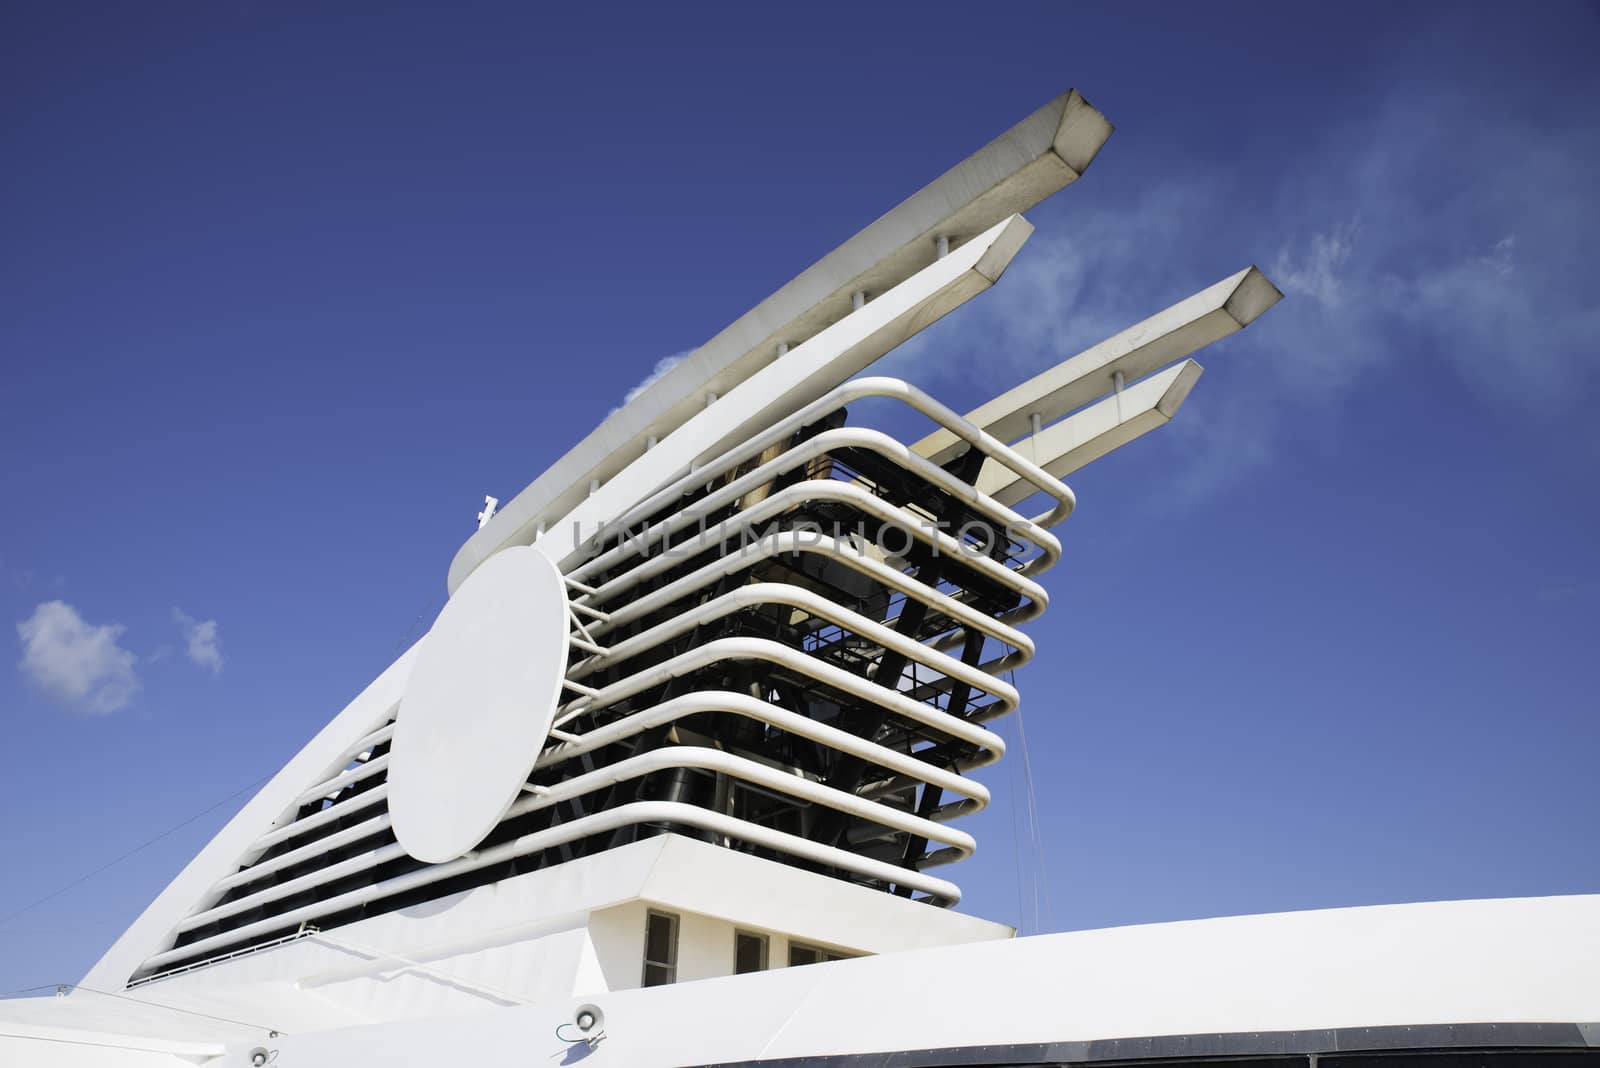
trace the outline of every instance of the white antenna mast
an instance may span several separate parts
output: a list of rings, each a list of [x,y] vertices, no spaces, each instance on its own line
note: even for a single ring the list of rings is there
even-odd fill
[[[478,529],[482,529],[494,516],[497,508],[500,502],[498,498],[486,495],[484,499],[485,503],[484,510],[477,514],[478,524]]]

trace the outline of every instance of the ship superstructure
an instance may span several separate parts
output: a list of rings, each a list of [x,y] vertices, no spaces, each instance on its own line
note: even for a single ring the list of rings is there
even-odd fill
[[[1252,323],[1282,296],[1256,267],[1246,268],[993,398],[943,398],[869,369],[878,358],[997,283],[1033,229],[1019,214],[1079,178],[1112,129],[1079,93],[1058,97],[819,261],[643,391],[496,513],[492,504],[448,571],[451,598],[428,634],[377,678],[246,805],[66,997],[0,1004],[0,1046],[64,1064],[408,1063],[407,1050],[499,1063],[517,1050],[540,1061],[675,1065],[804,1057],[817,1064],[892,1053],[912,1059],[858,1063],[980,1063],[976,1048],[1004,1049],[1004,1063],[1115,1060],[1176,1055],[1153,1036],[1295,1032],[1278,1043],[1219,1040],[1198,1053],[1316,1057],[1332,1032],[1361,1025],[1371,999],[1331,994],[1322,1010],[1229,1014],[1217,999],[1264,995],[1260,974],[1236,974],[1184,1011],[1110,1011],[1080,976],[1090,963],[1119,983],[1134,960],[1160,966],[1159,936],[1029,938],[959,912],[958,865],[978,847],[961,819],[990,803],[983,772],[1006,753],[995,724],[1021,702],[1015,675],[1037,652],[1026,629],[1050,604],[1045,577],[1063,554],[1057,531],[1076,503],[1062,478],[1172,419],[1201,374],[1195,351]],[[1561,1000],[1566,964],[1551,972],[1507,942],[1497,960],[1523,968],[1525,985],[1427,1010],[1476,1016],[1416,1022],[1503,1025],[1492,1005],[1551,1005],[1518,1044],[1568,1046],[1576,1001]],[[1402,965],[1468,923],[1512,922],[1535,940],[1598,910],[1591,899],[1411,916],[1418,934],[1388,940]],[[1236,953],[1266,969],[1294,946],[1383,945],[1383,918],[1365,915],[1234,929]],[[987,985],[976,1002],[1027,1006],[1013,1026],[944,996],[908,1000],[908,980],[923,970]],[[1169,970],[1196,978],[1227,935],[1174,925]],[[1054,982],[1100,1008],[1051,1029],[1039,985]],[[798,1019],[837,1020],[844,1043],[785,1030]],[[1600,934],[1589,930],[1578,959],[1597,960]],[[706,1028],[697,1047],[680,1030]]]

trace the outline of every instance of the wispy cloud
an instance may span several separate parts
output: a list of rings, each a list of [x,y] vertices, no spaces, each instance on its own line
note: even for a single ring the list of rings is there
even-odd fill
[[[73,606],[58,600],[39,604],[30,617],[16,626],[23,653],[18,669],[55,702],[99,715],[113,713],[127,706],[141,689],[135,666],[137,658],[118,643],[125,628],[116,624],[98,625],[87,623]]]
[[[214,675],[220,674],[224,661],[220,646],[219,625],[216,620],[198,620],[190,616],[180,608],[174,606],[171,617],[178,624],[186,644],[185,655],[195,664],[210,671]]]
[[[1161,491],[1169,500],[1204,498],[1271,461],[1290,429],[1331,417],[1358,388],[1417,365],[1452,375],[1491,408],[1534,421],[1578,413],[1600,379],[1600,291],[1589,260],[1600,233],[1589,177],[1600,163],[1600,132],[1581,111],[1531,122],[1498,102],[1464,95],[1396,93],[1352,111],[1356,118],[1298,157],[1190,168],[1179,178],[1112,174],[1116,142],[1096,165],[1098,182],[1123,181],[1129,190],[1068,191],[1032,213],[1039,230],[996,288],[890,357],[881,370],[911,375],[936,391],[958,396],[1017,382],[1255,261],[1289,297],[1248,330],[1200,355],[1203,363],[1248,365],[1224,393],[1200,388],[1166,435],[1176,447],[1174,483]]]
[[[1352,221],[1335,227],[1329,232],[1312,234],[1305,251],[1298,256],[1287,247],[1280,252],[1270,273],[1283,293],[1304,295],[1328,308],[1337,308],[1345,302],[1344,266],[1354,248],[1360,225]]]
[[[649,374],[625,393],[622,403],[611,409],[609,414],[613,414],[624,406],[630,403],[661,379],[686,358],[694,350],[685,350],[660,358]]]
[[[1545,603],[1553,603],[1570,600],[1585,594],[1593,584],[1585,582],[1569,582],[1542,586],[1536,590],[1537,599]]]
[[[12,566],[12,562],[3,555],[0,555],[0,580],[20,591],[26,591],[33,587],[38,577],[32,568]],[[59,587],[64,583],[58,578],[49,584],[53,587]]]

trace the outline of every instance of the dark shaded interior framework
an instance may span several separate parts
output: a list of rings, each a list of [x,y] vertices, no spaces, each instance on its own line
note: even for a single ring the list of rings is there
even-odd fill
[[[1588,1046],[1579,1028],[1570,1024],[1471,1024],[1405,1026],[1229,1035],[1168,1036],[1095,1042],[1072,1042],[837,1055],[723,1064],[706,1068],[837,1068],[974,1068],[1003,1065],[1009,1068],[1204,1068],[1600,1068],[1600,1050]],[[1187,1055],[1131,1057],[1136,1051],[1148,1054],[1181,1047],[1194,1051]],[[1363,1048],[1362,1033],[1372,1036],[1367,1041],[1406,1043],[1395,1048]],[[1355,1048],[1341,1049],[1335,1044],[1349,1042]],[[1276,1046],[1281,1052],[1264,1052]],[[1307,1046],[1313,1050],[1291,1052]]]
[[[394,710],[300,799],[292,816],[257,840],[234,874],[220,881],[182,924],[175,940],[131,977],[136,982],[293,937],[308,922],[323,930],[579,858],[663,832],[683,834],[893,894],[948,906],[960,897],[954,885],[927,872],[970,855],[975,843],[950,822],[987,804],[989,792],[969,774],[1000,758],[1005,746],[985,724],[1015,709],[1018,694],[1006,677],[1034,651],[1017,626],[1044,611],[1046,596],[1033,578],[1059,558],[1060,545],[1046,528],[1071,512],[1070,490],[927,396],[899,382],[888,394],[968,438],[968,447],[938,466],[882,431],[848,425],[846,403],[875,391],[851,384],[669,485],[588,542],[585,560],[569,570],[573,652],[563,704],[522,795],[472,855],[440,865],[423,864],[400,849],[387,821],[385,774]],[[986,462],[1004,464],[1051,500],[1050,510],[1030,520],[973,489]]]

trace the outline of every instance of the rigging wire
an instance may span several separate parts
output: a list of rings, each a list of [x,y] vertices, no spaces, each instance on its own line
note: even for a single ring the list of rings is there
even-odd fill
[[[398,657],[416,631],[418,626],[434,607],[438,600],[438,595],[433,595],[428,601],[396,643],[391,653],[391,657]]]
[[[87,987],[77,984],[64,984],[74,990],[79,990],[141,1005],[145,1005],[267,1032],[274,1037],[287,1033],[275,1028],[261,1024],[231,1019],[151,1000],[143,999]]]
[[[270,1026],[248,1022],[183,1008],[161,1002],[128,996],[85,986],[77,983],[51,983],[0,993],[0,999],[13,997],[22,994],[45,990],[53,990],[59,995],[69,991],[81,991],[132,1003],[137,1005],[166,1010],[266,1032],[275,1037],[287,1033]]]
[[[265,783],[271,775],[266,775],[243,787],[133,848],[25,906],[0,918],[0,927],[71,890],[193,823],[204,816]]]
[[[135,847],[23,907],[0,917],[0,935],[19,933],[3,930],[6,924],[76,887],[137,854],[240,796],[266,783],[272,777],[269,773],[242,787],[225,797]],[[411,635],[437,599],[431,599],[402,636],[396,647],[396,653]]]
[[[0,917],[0,936],[15,935],[23,932],[5,930],[5,925],[101,874],[186,827],[244,794],[257,789],[273,777],[268,773],[134,847],[19,909]],[[285,1032],[266,1026],[212,1015],[151,1000],[130,997],[73,983],[48,983],[0,993],[0,1000],[49,989],[61,994],[68,991],[79,990],[108,997],[268,1032],[273,1038]],[[436,601],[436,596],[427,603],[401,637],[395,649],[396,656]]]
[[[1024,892],[1023,850],[1018,823],[1019,792],[1017,781],[1017,761],[1012,761],[1007,765],[1009,784],[1008,798],[1010,806],[1013,852],[1016,870],[1016,880],[1018,931],[1024,937],[1029,933]]]
[[[1031,763],[1031,756],[1020,707],[1017,711],[1017,721],[1029,813],[1029,819],[1036,862],[1035,885],[1035,922],[1040,931],[1054,930],[1053,913],[1048,885],[1048,870],[1042,824],[1038,811],[1037,794]],[[1041,901],[1043,910],[1042,916],[1040,911]]]
[[[1022,711],[1020,706],[1014,711],[1024,784],[1023,796],[1026,804],[1025,810],[1033,868],[1030,882],[1033,901],[1033,920],[1035,934],[1053,927],[1053,910],[1050,905],[1042,828],[1038,810],[1036,789]],[[1007,671],[1008,680],[1015,687],[1015,672]]]
[[[1027,741],[1022,710],[1019,703],[1015,713],[1024,782],[1028,822],[1034,867],[1032,883],[1034,911],[1034,927],[1036,934],[1042,929],[1053,929],[1053,917],[1047,883],[1047,868],[1029,747]],[[1029,442],[1033,463],[1038,464],[1038,438],[1041,428],[1041,418],[1037,412],[1029,415],[1031,432]],[[1015,672],[1013,668],[1007,672],[1008,682],[1016,688]],[[1041,924],[1040,902],[1041,894],[1044,902],[1044,916],[1049,922]]]
[[[71,984],[64,984],[50,983],[3,992],[0,992],[0,999],[10,998],[29,993],[46,990],[54,990],[59,991]]]
[[[114,921],[108,919],[78,921],[67,926],[43,927],[32,926],[11,928],[0,928],[0,936],[9,935],[20,936],[43,935],[56,935],[74,933],[78,933],[87,928],[107,926]]]
[[[214,803],[91,871],[0,919],[1,926],[46,903],[126,860],[266,782],[271,776],[265,775]],[[258,1029],[274,1035],[283,1033],[268,1026],[217,1016],[148,999],[131,997],[74,983],[51,983],[0,993],[0,999],[46,990],[52,990],[61,993],[78,990],[132,1003],[209,1019],[252,1029]]]

